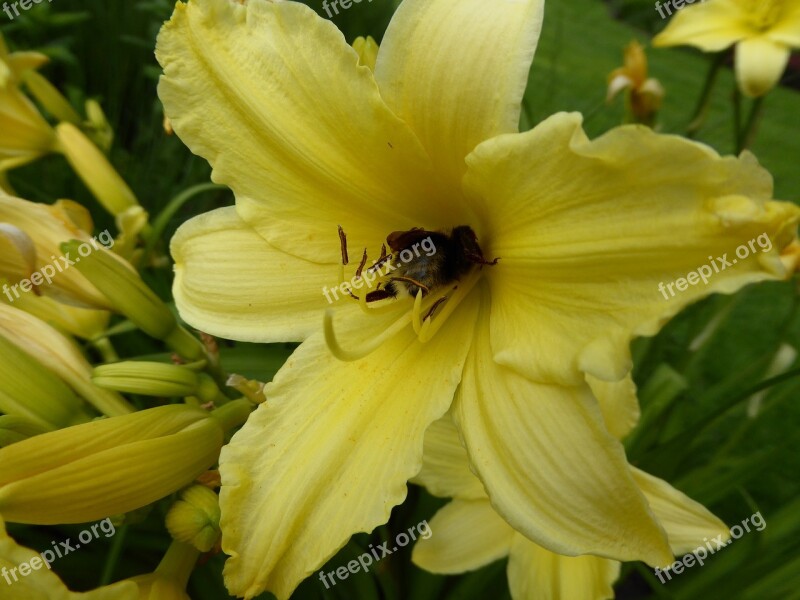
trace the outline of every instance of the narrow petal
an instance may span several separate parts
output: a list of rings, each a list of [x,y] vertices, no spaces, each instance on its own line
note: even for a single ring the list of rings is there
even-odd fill
[[[664,565],[672,559],[664,534],[631,476],[622,446],[606,431],[597,403],[586,385],[571,388],[535,383],[494,362],[489,343],[489,327],[479,326],[465,366],[464,375],[454,406],[454,417],[465,441],[473,469],[482,480],[494,507],[510,525],[530,539],[555,552],[571,556],[590,553],[622,560],[643,560],[651,564]],[[488,309],[484,305],[479,323],[484,324]]]
[[[513,367],[534,380],[583,384],[583,371],[607,381],[619,381],[631,368],[629,342],[634,335],[652,335],[672,316],[685,306],[713,292],[732,293],[748,283],[790,276],[779,257],[781,249],[796,238],[799,208],[791,203],[772,202],[772,178],[748,152],[738,158],[721,158],[709,147],[674,136],[659,135],[642,126],[619,127],[591,142],[582,131],[580,115],[561,113],[548,119],[528,133],[498,137],[481,145],[468,159],[470,171],[464,181],[487,227],[485,254],[501,259],[487,274],[492,290],[492,345],[497,362]]]
[[[334,298],[330,289],[338,285],[339,272],[335,265],[322,265],[298,258],[276,249],[268,243],[238,216],[233,207],[214,210],[192,219],[181,226],[171,240],[171,252],[175,261],[174,297],[181,316],[187,323],[204,331],[223,338],[258,342],[301,341],[313,332],[321,329],[323,311],[331,306],[326,297]],[[358,310],[355,302],[343,309]]]
[[[682,9],[673,16],[664,30],[653,38],[653,47],[661,47],[679,45],[692,45],[708,52],[720,51],[753,34],[753,28],[749,25],[746,11],[737,0],[715,0],[711,2],[701,2]]]
[[[488,499],[476,500],[455,499],[437,512],[428,524],[433,534],[427,539],[421,539],[415,544],[411,560],[421,568],[434,573],[447,574],[455,574],[477,569],[508,555],[512,541],[518,534],[494,511]]]
[[[729,530],[726,525],[703,506],[677,490],[665,481],[632,467],[634,478],[647,499],[653,511],[666,531],[672,551],[677,555],[689,552],[704,544],[704,540],[722,536],[723,541],[729,539]]]
[[[479,479],[470,471],[468,455],[459,438],[459,433],[450,416],[446,415],[432,424],[425,433],[422,469],[412,481],[426,487],[429,492],[439,497],[458,497],[462,499],[475,499],[486,498],[486,493]]]
[[[767,35],[741,41],[736,46],[735,66],[737,83],[745,94],[752,97],[762,96],[776,86],[786,68],[790,54],[790,50],[785,44],[772,41]]]
[[[512,597],[516,600],[605,600],[614,598],[613,585],[620,573],[620,562],[594,556],[569,557],[555,554],[528,540],[524,536],[516,534],[513,541],[507,570],[509,585]]]
[[[407,125],[394,116],[381,98],[370,68],[358,66],[358,55],[330,21],[320,18],[308,7],[296,2],[205,0],[177,4],[175,12],[158,37],[157,56],[164,70],[158,91],[173,129],[193,151],[211,162],[214,180],[230,186],[236,194],[239,213],[276,247],[318,262],[337,262],[340,253],[336,225],[341,223],[356,248],[379,245],[390,231],[420,226],[440,228],[457,205],[451,204],[434,175],[425,152]]]
[[[281,600],[287,598],[299,582],[330,558],[355,532],[371,530],[388,519],[391,509],[406,497],[406,482],[421,469],[424,431],[448,409],[460,377],[473,332],[477,308],[477,294],[470,295],[431,341],[421,347],[410,326],[358,362],[341,363],[331,355],[319,334],[311,337],[300,346],[264,391],[268,401],[261,405],[222,453],[220,460],[223,550],[231,556],[225,567],[226,586],[234,594],[251,598],[267,588]],[[377,316],[371,330],[380,332],[388,325]]]
[[[527,84],[530,67],[541,30],[544,8],[544,0],[496,0],[488,11],[483,0],[405,0],[398,8],[388,27],[379,51],[375,77],[389,106],[414,129],[438,168],[446,173],[452,184],[459,185],[466,168],[464,159],[479,143],[498,134],[518,131],[521,101]]]

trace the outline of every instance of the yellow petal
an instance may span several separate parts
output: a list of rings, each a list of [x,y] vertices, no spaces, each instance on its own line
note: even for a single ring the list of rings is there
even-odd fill
[[[429,159],[408,126],[391,113],[381,98],[371,70],[358,66],[358,55],[332,23],[316,15],[310,8],[295,2],[232,2],[228,0],[209,0],[205,2],[180,3],[158,37],[157,56],[164,69],[158,92],[173,128],[193,152],[207,159],[214,166],[213,180],[230,186],[236,194],[238,213],[276,247],[317,262],[338,262],[340,255],[336,226],[341,223],[357,251],[367,246],[378,250],[388,232],[419,226],[439,228],[462,210],[441,188],[429,164]]]
[[[33,550],[19,545],[7,534],[4,522],[0,517],[0,570],[3,574],[3,578],[0,582],[0,589],[3,600],[141,600],[135,584],[128,582],[121,582],[84,593],[71,592],[42,559],[41,555]],[[28,573],[24,576],[20,574],[19,569],[22,564],[28,565],[25,569]]]
[[[520,105],[528,80],[528,74],[540,33],[544,9],[544,0],[496,0],[488,11],[483,0],[407,0],[398,7],[383,38],[376,67],[376,77],[383,96],[393,111],[410,124],[426,148],[437,168],[445,173],[452,184],[459,185],[466,168],[464,159],[480,142],[500,134],[518,131]]]
[[[4,89],[0,86],[0,168],[9,168],[22,165],[35,159],[49,152],[52,148],[55,140],[53,131],[34,106],[15,86]]]
[[[111,314],[106,311],[81,308],[72,306],[58,302],[47,296],[38,296],[31,294],[21,294],[19,299],[14,299],[13,306],[18,309],[27,312],[59,330],[68,334],[86,339],[92,339],[99,336],[106,329]],[[11,303],[5,295],[1,295],[0,301]]]
[[[425,433],[422,469],[412,481],[426,487],[429,492],[440,497],[458,497],[462,499],[477,499],[487,497],[480,480],[469,469],[469,462],[467,453],[460,441],[458,431],[450,416],[446,416],[432,423]]]
[[[762,96],[772,89],[778,82],[787,66],[791,50],[783,44],[772,41],[769,37],[763,36],[741,41],[736,45],[736,53],[735,64],[737,83],[743,92],[750,97]]]
[[[75,523],[88,522],[139,508],[170,494],[188,484],[215,462],[223,442],[223,431],[216,419],[204,411],[183,405],[169,405],[71,427],[31,438],[0,449],[0,514],[9,521],[38,524]]]
[[[455,574],[476,569],[507,556],[513,539],[518,535],[492,508],[488,499],[478,500],[455,499],[437,512],[435,516],[430,520],[429,527],[432,532],[430,538],[418,540],[413,549],[412,559],[415,564],[430,572],[444,574]]]
[[[516,534],[512,543],[507,571],[511,596],[516,600],[605,600],[614,598],[613,583],[618,578],[620,570],[620,562],[594,556],[567,557],[555,554],[528,540],[524,536]]]
[[[785,3],[783,7],[784,11],[779,21],[765,33],[768,38],[774,41],[796,48],[800,47],[800,3],[794,2],[793,4]]]
[[[600,408],[607,430],[615,437],[622,440],[637,424],[641,414],[637,396],[637,391],[631,375],[629,374],[619,382],[605,382],[587,374],[586,380],[599,403]]]
[[[251,598],[267,588],[281,600],[287,598],[299,582],[330,558],[356,531],[370,531],[388,519],[391,509],[406,497],[406,481],[421,469],[424,431],[448,409],[460,378],[464,359],[470,344],[476,311],[477,294],[470,295],[431,341],[422,347],[410,327],[389,340],[374,353],[358,361],[343,363],[333,358],[319,334],[306,339],[264,391],[267,398],[225,448],[220,459],[223,550],[231,556],[225,567],[226,585],[231,593]],[[386,325],[376,316],[371,331],[380,332]]]
[[[174,297],[181,317],[194,327],[223,338],[258,342],[301,341],[313,332],[321,329],[323,311],[331,306],[324,294],[326,289],[338,286],[340,269],[335,265],[322,265],[289,255],[274,248],[238,217],[234,208],[229,207],[205,213],[183,224],[172,239],[171,250],[175,263]],[[354,301],[342,307],[350,312],[358,310]]]
[[[747,12],[738,0],[716,0],[704,2],[697,2],[676,12],[664,30],[652,39],[653,47],[661,47],[679,45],[692,45],[708,52],[720,51],[753,34],[754,30],[748,23]]]
[[[666,531],[672,551],[677,555],[687,553],[704,544],[704,539],[711,539],[721,535],[723,541],[729,539],[729,528],[703,506],[680,492],[664,481],[635,468],[632,468],[634,478],[647,499],[652,509]]]
[[[465,441],[473,469],[481,478],[496,510],[516,530],[552,551],[567,555],[591,553],[622,560],[643,560],[651,564],[664,565],[672,559],[663,530],[658,525],[631,476],[622,446],[606,431],[597,403],[586,385],[571,388],[532,382],[493,362],[486,320],[489,308],[483,308],[476,337],[466,363],[462,382],[454,406],[454,417]]]
[[[621,126],[590,142],[582,131],[580,115],[562,113],[554,115],[526,134],[500,137],[482,144],[468,159],[470,169],[464,184],[472,190],[476,210],[487,224],[485,254],[501,259],[487,274],[492,290],[492,346],[497,360],[538,381],[583,383],[582,370],[608,382],[621,379],[631,368],[629,341],[633,336],[655,334],[666,320],[685,306],[713,292],[732,293],[748,283],[790,276],[780,259],[780,251],[796,237],[799,208],[791,203],[771,202],[772,178],[748,153],[740,158],[720,158],[711,148],[676,136],[659,135],[642,126]],[[744,245],[747,260],[735,258],[740,245]],[[730,266],[722,265],[716,258],[726,258]],[[704,285],[699,270],[707,274]]]

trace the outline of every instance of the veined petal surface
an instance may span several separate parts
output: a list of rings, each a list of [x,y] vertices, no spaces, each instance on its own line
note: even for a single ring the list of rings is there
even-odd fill
[[[388,519],[392,507],[404,501],[407,481],[421,469],[424,430],[445,413],[451,402],[473,334],[478,295],[470,294],[433,339],[422,347],[409,326],[360,361],[343,363],[334,358],[319,334],[306,339],[264,391],[267,398],[222,452],[220,460],[223,550],[231,556],[225,567],[226,586],[234,594],[251,598],[267,588],[281,600],[287,598],[299,583],[339,550],[353,533],[371,530]],[[397,315],[390,313],[369,318],[375,319],[365,331],[377,336]],[[358,323],[345,323],[349,333],[357,333]]]
[[[518,131],[521,101],[527,84],[529,71],[541,29],[545,0],[493,0],[490,7],[484,0],[405,0],[398,8],[388,27],[379,51],[375,74],[383,96],[391,108],[412,127],[434,161],[453,185],[458,186],[466,169],[464,159],[478,144],[498,134]]]
[[[495,359],[535,380],[577,385],[585,380],[582,371],[607,381],[619,381],[631,368],[629,340],[636,335],[651,335],[683,307],[713,292],[732,293],[748,283],[789,276],[779,256],[781,249],[796,238],[799,209],[794,204],[770,201],[773,179],[750,155],[721,158],[707,146],[674,136],[659,135],[642,126],[621,126],[590,142],[582,130],[580,114],[558,113],[525,134],[500,136],[481,145],[468,159],[469,171],[465,179],[473,203],[487,226],[485,255],[501,258],[487,275],[492,291],[491,338]],[[681,290],[672,284],[693,274],[695,282]],[[738,261],[735,252],[743,243],[749,256]],[[709,273],[704,283],[696,271],[702,268]]]
[[[568,387],[536,383],[493,361],[489,340],[489,329],[485,322],[489,309],[484,301],[475,339],[469,354],[453,410],[454,417],[465,441],[473,469],[482,480],[494,507],[509,524],[530,539],[559,554],[572,555],[591,553],[622,560],[643,560],[651,564],[664,565],[672,560],[665,534],[658,524],[633,479],[622,447],[606,430],[599,408],[587,385]]]
[[[514,538],[511,548],[507,570],[508,581],[512,597],[517,600],[605,600],[614,598],[613,583],[619,577],[620,565],[617,561],[590,555],[573,557],[559,555],[542,548],[518,533]]]
[[[672,16],[666,28],[653,38],[653,47],[659,47],[689,44],[708,52],[720,51],[755,33],[753,29],[748,23],[747,14],[738,0],[712,0],[714,1],[699,2],[678,11]]]
[[[215,210],[191,219],[180,227],[171,241],[171,252],[175,261],[174,297],[181,316],[188,323],[204,331],[223,338],[257,342],[300,341],[321,328],[323,311],[330,306],[322,290],[338,285],[339,269],[333,264],[322,265],[277,250],[240,218],[232,206]],[[360,312],[354,301],[341,308],[345,312]]]
[[[189,147],[212,163],[214,180],[230,186],[236,195],[238,213],[275,247],[313,261],[336,263],[340,257],[336,225],[343,226],[357,252],[366,247],[378,250],[388,232],[419,226],[436,229],[449,223],[464,207],[443,190],[427,155],[410,128],[390,111],[381,97],[370,68],[359,66],[357,54],[332,23],[316,15],[309,7],[295,2],[208,0],[192,0],[187,4],[180,3],[158,37],[157,56],[164,69],[158,92],[174,130]]]

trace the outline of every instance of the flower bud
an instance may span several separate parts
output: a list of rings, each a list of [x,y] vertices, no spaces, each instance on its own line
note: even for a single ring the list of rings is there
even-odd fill
[[[221,534],[219,526],[220,515],[219,500],[217,494],[209,488],[199,485],[194,485],[181,492],[181,498],[170,509],[166,518],[167,528],[174,539],[191,545],[201,552],[208,552],[213,548],[219,539]]]
[[[122,392],[161,397],[179,397],[194,396],[205,402],[213,401],[222,395],[211,377],[204,373],[198,373],[185,366],[165,363],[138,361],[126,361],[117,363],[101,365],[94,368],[92,380],[97,386]]]
[[[85,523],[140,508],[183,488],[216,462],[228,427],[243,422],[249,413],[246,400],[229,403],[213,413],[185,405],[170,405],[145,410],[127,415],[98,420],[37,436],[0,449],[0,514],[8,521],[35,524]]]

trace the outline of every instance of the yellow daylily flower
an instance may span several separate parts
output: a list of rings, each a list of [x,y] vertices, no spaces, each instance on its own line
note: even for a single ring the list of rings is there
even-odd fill
[[[742,92],[751,97],[757,97],[765,94],[777,84],[787,65],[792,48],[800,48],[800,0],[708,0],[684,8],[673,17],[666,28],[653,39],[653,46],[660,47],[683,45],[691,45],[707,52],[718,52],[735,44],[735,67],[737,83]]]
[[[132,414],[95,421],[48,433],[15,443],[0,450],[0,513],[7,521],[36,524],[83,523],[134,510],[166,496],[187,485],[216,462],[226,430],[243,422],[250,410],[249,401],[233,401],[211,413],[186,405],[169,405],[140,411]]]
[[[607,101],[611,100],[621,91],[625,91],[626,107],[629,114],[629,120],[651,126],[654,122],[656,114],[660,107],[664,96],[664,89],[657,79],[648,77],[647,57],[641,44],[634,40],[626,48],[624,52],[624,66],[616,69],[609,74],[608,79]]]
[[[26,294],[44,295],[64,303],[86,308],[109,309],[110,303],[72,264],[76,256],[66,256],[61,252],[60,244],[74,238],[89,243],[92,226],[88,211],[76,203],[62,200],[51,206],[16,198],[0,192],[0,250],[0,276],[8,280],[8,286],[2,289],[6,301],[14,303]]]
[[[0,171],[4,171],[30,162],[51,151],[54,147],[55,139],[53,130],[34,105],[19,89],[19,84],[27,73],[32,72],[48,60],[46,56],[35,52],[9,52],[4,40],[0,34]]]
[[[543,17],[543,0],[501,0],[487,13],[483,0],[405,0],[394,15],[379,50],[374,72],[359,65],[359,56],[332,24],[297,2],[192,0],[179,4],[158,38],[157,56],[164,70],[158,91],[176,135],[213,165],[213,179],[233,189],[237,205],[203,214],[182,226],[172,241],[176,278],[173,290],[179,312],[188,323],[218,337],[258,342],[303,341],[264,392],[267,398],[225,448],[220,457],[223,549],[230,556],[224,572],[229,591],[251,598],[266,588],[282,599],[358,531],[372,531],[406,495],[406,481],[420,470],[424,430],[452,406],[471,459],[499,514],[526,537],[560,554],[592,553],[664,565],[672,555],[665,535],[628,467],[621,444],[606,429],[586,378],[623,381],[631,367],[629,340],[651,334],[686,305],[713,292],[732,293],[747,283],[790,276],[779,251],[796,237],[798,208],[771,200],[771,177],[750,158],[723,158],[703,145],[636,126],[621,127],[591,142],[584,134],[579,114],[556,114],[527,133],[518,133],[520,106]],[[342,280],[340,224],[350,246],[375,258],[390,234],[421,227],[433,232],[470,227],[486,259],[500,262],[471,269],[456,283],[436,287],[419,303],[408,297],[360,306],[346,295],[329,305],[323,291]],[[773,240],[773,248],[666,302],[656,289],[763,232]]]
[[[0,596],[5,600],[143,600],[147,597],[140,596],[136,584],[131,581],[124,581],[83,593],[72,592],[66,586],[44,561],[41,555],[35,551],[17,544],[8,534],[2,517],[0,517]]]
[[[603,600],[614,597],[613,584],[620,572],[620,562],[599,556],[565,556],[549,551],[513,529],[493,508],[477,477],[470,471],[468,454],[459,441],[457,429],[450,418],[446,417],[434,423],[426,433],[423,467],[416,480],[438,496],[453,497],[452,501],[436,513],[429,523],[434,535],[417,541],[411,558],[418,566],[435,573],[454,574],[479,568],[495,560],[508,557],[507,576],[512,598],[516,600]],[[673,488],[664,481],[632,467],[632,475],[667,534],[671,549],[678,556],[703,545],[704,541],[721,535],[723,540],[730,538],[728,528],[704,507]]]

